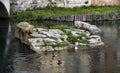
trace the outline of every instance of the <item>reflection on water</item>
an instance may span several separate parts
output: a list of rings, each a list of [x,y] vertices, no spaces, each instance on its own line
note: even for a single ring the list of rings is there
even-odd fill
[[[0,36],[0,73],[119,73],[120,71],[120,47],[119,49],[120,41],[120,25],[119,27],[120,21],[105,21],[103,22],[91,22],[89,23],[95,24],[100,27],[103,31],[102,38],[106,45],[105,47],[100,48],[93,48],[82,50],[75,51],[74,49],[67,50],[54,52],[44,52],[43,54],[39,55],[28,48],[30,47],[23,45],[25,44],[21,44],[20,41],[15,39],[14,36],[15,23],[11,23],[11,25],[8,24],[10,23],[6,23],[6,25],[2,26],[0,26],[0,34],[1,32],[2,36]],[[0,22],[0,24],[3,24],[3,22]],[[9,40],[9,43],[7,43],[7,40]],[[5,58],[3,57],[5,54]],[[33,21],[32,23],[34,23]],[[6,50],[7,48],[7,52]]]
[[[6,40],[6,42],[4,54],[4,58],[5,58],[8,52],[8,50],[10,46],[11,34],[11,24],[8,25],[8,30]]]
[[[6,42],[7,32],[8,27],[5,26],[8,26],[9,22],[7,21],[0,21],[0,73],[5,72],[4,67],[5,69],[5,65],[3,59],[5,58],[3,58],[5,46]]]

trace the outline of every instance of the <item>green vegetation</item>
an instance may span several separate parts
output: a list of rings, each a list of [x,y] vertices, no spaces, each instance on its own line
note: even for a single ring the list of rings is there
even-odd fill
[[[39,43],[41,41],[39,39],[35,42]]]
[[[53,29],[61,29],[59,30],[65,29],[76,28],[78,28],[73,25],[67,23],[67,24],[63,22],[59,22],[47,21],[32,21],[30,22],[33,26],[34,25],[35,28],[40,28]]]
[[[64,24],[57,24],[55,25],[49,26],[51,30],[52,29],[59,29],[64,32],[65,32],[65,29],[71,29],[76,27]]]
[[[89,43],[88,40],[89,39],[82,39],[78,41],[78,42],[86,44]]]
[[[53,46],[54,44],[48,41],[44,41],[44,46]]]
[[[79,7],[70,8],[56,7],[48,7],[50,6],[43,8],[35,8],[31,10],[29,9],[26,11],[22,12],[18,12],[14,13],[13,12],[10,14],[14,17],[18,19],[27,19],[31,20],[42,19],[46,19],[47,17],[47,19],[51,17],[57,16],[72,15],[87,14],[106,14],[119,13],[120,11],[120,6],[95,6],[85,7],[87,6]]]
[[[66,32],[66,33],[68,37],[67,39],[70,43],[75,44],[75,42],[79,41],[78,40],[78,38],[72,35],[71,32]]]
[[[85,35],[87,34],[82,33],[78,35],[80,36],[77,37],[71,34],[71,32],[68,32],[66,33],[68,37],[67,39],[70,43],[75,44],[77,42],[82,43],[86,43],[84,44],[89,43],[88,41],[90,39]],[[82,38],[83,37],[85,38]]]
[[[42,46],[48,46],[57,47],[61,47],[68,46],[70,44],[75,44],[77,42],[86,44],[90,42],[87,40],[91,39],[83,32],[80,34],[81,33],[77,34],[80,36],[75,36],[70,32],[72,31],[67,31],[63,34],[66,34],[68,36],[67,40],[68,42],[65,41],[61,42],[54,42],[44,41],[44,45]],[[64,29],[64,31],[65,31],[65,30]],[[61,37],[61,39],[62,39],[62,38]],[[64,39],[63,38],[63,40],[64,40]]]
[[[69,26],[64,24],[60,24],[60,25],[57,24],[53,26],[50,26],[50,29],[61,29],[61,30],[65,29],[69,29],[70,27]]]

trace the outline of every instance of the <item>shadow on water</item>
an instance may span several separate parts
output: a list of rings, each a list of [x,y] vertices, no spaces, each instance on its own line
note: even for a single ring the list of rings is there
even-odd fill
[[[8,20],[0,20],[0,73],[13,73],[14,72],[13,63],[14,55],[16,52],[17,50],[20,54],[21,51],[22,53],[26,51],[26,55],[27,53],[27,49],[24,50],[24,48],[29,48],[23,44],[19,43],[20,42],[16,39],[15,39],[14,35],[15,27],[14,23],[10,23],[10,21]],[[21,48],[20,50],[18,49]],[[29,54],[29,49],[28,52]]]
[[[4,63],[3,65],[4,60],[3,62],[4,57],[4,53],[6,42],[7,35],[8,29],[8,27],[9,21],[5,20],[7,21],[2,22],[4,21],[0,21],[0,35],[1,33],[0,38],[0,67],[1,65],[0,71],[1,73],[4,72]]]
[[[12,44],[11,44],[13,39],[12,32],[12,28],[10,23],[9,20],[0,20],[0,73],[11,73],[13,69],[12,66],[12,61],[11,56],[12,58],[13,53],[11,49]]]

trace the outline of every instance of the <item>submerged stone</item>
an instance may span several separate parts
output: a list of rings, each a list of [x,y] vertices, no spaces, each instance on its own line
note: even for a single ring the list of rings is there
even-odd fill
[[[75,23],[74,23],[76,27],[77,27],[88,30],[89,31],[93,34],[97,34],[101,33],[101,31],[97,26],[89,24],[90,23],[86,23],[81,21],[75,21]]]
[[[101,37],[97,35],[92,35],[90,40],[89,41],[89,46],[93,47],[103,45],[105,44],[101,41]]]

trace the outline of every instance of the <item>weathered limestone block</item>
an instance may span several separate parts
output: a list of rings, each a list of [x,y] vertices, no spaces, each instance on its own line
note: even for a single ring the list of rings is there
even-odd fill
[[[92,47],[103,45],[105,44],[101,41],[101,37],[97,35],[93,35],[89,37],[91,37],[91,39],[89,41],[89,46]]]
[[[48,36],[46,37],[50,37],[58,39],[62,37],[61,34],[63,34],[63,32],[57,29],[52,29],[50,30],[41,32],[44,34]]]
[[[26,22],[22,22],[18,23],[15,33],[15,37],[21,40],[21,42],[22,42],[26,44],[28,43],[28,39],[30,36],[30,35],[33,31],[34,26],[33,26]]]
[[[47,31],[45,29],[41,28],[34,28],[32,34],[30,34],[30,37],[35,38],[46,38],[47,36],[48,35],[42,34],[41,30],[42,31]]]
[[[21,22],[17,25],[17,29],[18,28],[25,32],[29,32],[32,33],[33,31],[34,26],[29,24],[28,22]]]
[[[101,30],[97,27],[95,25],[91,25],[91,24],[80,21],[75,21],[75,23],[74,23],[76,27],[88,30],[89,31],[93,34],[97,34],[101,33]]]

